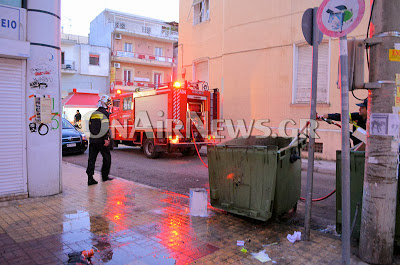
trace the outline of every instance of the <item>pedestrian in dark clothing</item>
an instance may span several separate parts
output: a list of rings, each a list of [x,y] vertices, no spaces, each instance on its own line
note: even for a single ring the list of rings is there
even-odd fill
[[[111,164],[110,143],[109,122],[109,114],[106,108],[110,105],[111,101],[110,97],[104,94],[100,99],[98,104],[98,108],[91,116],[89,122],[90,137],[89,142],[89,151],[88,166],[86,172],[88,176],[88,185],[91,185],[99,183],[93,178],[94,172],[96,159],[99,152],[100,152],[103,158],[103,163],[101,171],[103,181],[111,180],[114,178],[108,177],[109,173]]]
[[[81,115],[79,111],[78,109],[74,117],[74,125],[77,126],[79,127],[77,128],[81,128]]]
[[[365,130],[366,130],[367,113],[368,99],[366,99],[361,103],[355,105],[360,106],[358,114],[357,112],[350,113],[350,121],[353,125],[353,132],[357,130],[358,126],[359,127]],[[341,114],[339,113],[335,113],[331,114],[325,114],[320,117],[337,121],[341,121]],[[351,135],[351,139],[353,140],[353,144],[356,145],[362,142],[357,138]]]

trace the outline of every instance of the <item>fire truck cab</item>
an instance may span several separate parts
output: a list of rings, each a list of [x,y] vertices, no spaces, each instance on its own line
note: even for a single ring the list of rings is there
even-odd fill
[[[110,109],[110,120],[111,134],[113,138],[115,147],[121,144],[132,146],[140,146],[147,157],[152,158],[158,157],[161,152],[180,152],[184,155],[191,155],[196,154],[195,143],[197,147],[215,142],[215,138],[211,134],[211,125],[213,120],[219,118],[219,93],[217,88],[209,92],[207,83],[198,81],[193,83],[187,82],[183,85],[178,82],[167,84],[154,89],[141,90],[137,88],[135,92],[116,94],[112,99],[112,105]]]

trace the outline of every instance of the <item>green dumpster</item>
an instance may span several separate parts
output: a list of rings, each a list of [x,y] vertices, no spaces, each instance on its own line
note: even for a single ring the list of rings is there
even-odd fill
[[[355,223],[352,234],[353,237],[358,239],[360,236],[360,232],[362,208],[363,187],[364,179],[365,153],[364,151],[357,151],[351,150],[350,155],[350,219],[352,225],[355,214],[357,214]],[[341,233],[342,225],[342,221],[341,180],[341,152],[339,149],[336,153],[336,229],[338,233]],[[397,204],[396,211],[395,243],[399,247],[400,245],[400,209],[399,182],[398,184]]]
[[[207,148],[208,152],[208,157],[210,192],[210,200],[212,206],[226,211],[232,213],[249,217],[255,219],[265,221],[273,216],[277,216],[295,207],[300,197],[301,189],[301,160],[299,156],[299,148],[305,143],[306,139],[301,139],[299,144],[289,145],[292,139],[290,138],[276,137],[261,138],[251,137],[246,139],[242,138],[232,140],[220,145],[210,146]]]

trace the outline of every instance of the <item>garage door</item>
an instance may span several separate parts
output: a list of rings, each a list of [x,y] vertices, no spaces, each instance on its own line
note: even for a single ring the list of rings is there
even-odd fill
[[[1,102],[0,107],[0,190],[0,196],[15,194],[27,193],[26,169],[25,134],[24,118],[25,106],[25,95],[24,91],[25,83],[25,61],[12,59],[0,58],[0,98]]]

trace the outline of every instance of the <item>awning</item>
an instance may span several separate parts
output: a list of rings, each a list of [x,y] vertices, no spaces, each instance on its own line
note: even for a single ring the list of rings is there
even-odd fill
[[[72,93],[65,97],[62,101],[62,105],[65,107],[77,107],[96,108],[99,100],[99,96],[98,94],[78,93]]]

